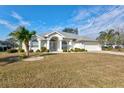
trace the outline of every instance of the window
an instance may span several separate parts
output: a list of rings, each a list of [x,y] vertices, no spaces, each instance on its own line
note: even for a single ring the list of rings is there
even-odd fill
[[[31,43],[31,47],[38,47],[38,42],[35,38],[35,40],[32,40]]]
[[[62,41],[62,49],[67,49],[67,42],[66,41]]]

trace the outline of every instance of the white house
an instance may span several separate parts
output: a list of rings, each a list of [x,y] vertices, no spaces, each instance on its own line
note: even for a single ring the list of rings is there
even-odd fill
[[[41,47],[46,47],[50,52],[54,51],[55,52],[63,52],[63,49],[67,49],[68,50],[76,48],[86,49],[88,51],[99,51],[103,50],[101,48],[101,46],[98,41],[92,39],[86,38],[88,37],[81,36],[74,34],[63,32],[56,31],[48,33],[47,33],[41,36],[38,36],[32,39],[29,44],[30,49],[34,50],[35,51],[39,49],[40,51]]]

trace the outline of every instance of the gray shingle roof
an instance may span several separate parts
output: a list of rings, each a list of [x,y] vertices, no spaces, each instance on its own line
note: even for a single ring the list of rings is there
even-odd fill
[[[80,40],[87,41],[97,41],[92,39],[91,39],[85,36],[82,36],[70,33],[59,31],[54,31],[57,32],[64,36],[64,38],[76,39],[78,41],[82,41]],[[42,38],[46,35],[52,32],[47,32],[49,33],[46,33],[41,36]]]
[[[69,38],[77,39],[79,41],[83,40],[86,41],[97,41],[95,40],[94,40],[88,37],[84,36],[82,36],[78,35],[65,32],[63,32],[59,31],[59,33],[63,35],[64,37]]]

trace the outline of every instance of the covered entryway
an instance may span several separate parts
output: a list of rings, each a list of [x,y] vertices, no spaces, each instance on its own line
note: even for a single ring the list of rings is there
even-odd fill
[[[52,37],[50,40],[50,46],[49,50],[52,51],[57,51],[58,49],[58,37]]]

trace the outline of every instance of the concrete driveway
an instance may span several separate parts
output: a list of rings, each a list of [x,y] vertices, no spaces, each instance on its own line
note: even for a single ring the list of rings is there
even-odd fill
[[[99,52],[95,52],[95,53],[113,54],[113,55],[121,55],[121,56],[124,56],[124,52],[113,52],[113,51],[99,51]],[[93,53],[94,53],[94,52]]]

